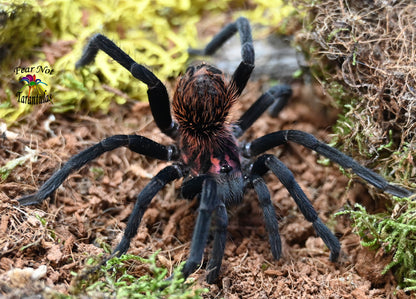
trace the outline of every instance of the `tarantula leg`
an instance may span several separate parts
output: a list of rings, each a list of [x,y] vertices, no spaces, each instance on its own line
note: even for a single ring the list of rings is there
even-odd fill
[[[209,284],[214,283],[218,276],[221,266],[224,253],[225,246],[226,240],[226,231],[228,224],[228,218],[225,206],[224,204],[220,203],[218,207],[215,211],[214,217],[215,221],[214,240],[212,254],[207,267],[208,273],[206,279]],[[197,195],[201,193],[204,182],[210,176],[206,175],[200,175],[187,181],[182,184],[181,192],[183,197],[187,199],[192,199]]]
[[[206,174],[201,174],[191,179],[187,180],[182,183],[181,190],[182,197],[186,199],[191,200],[197,195],[201,193],[203,184],[205,180],[210,176]]]
[[[254,64],[255,56],[250,25],[249,21],[243,17],[239,17],[234,23],[230,23],[219,32],[207,45],[204,49],[190,49],[188,50],[191,55],[212,55],[230,38],[238,31],[240,36],[242,61],[232,76],[232,81],[237,89],[237,95],[241,94],[254,68]]]
[[[290,141],[300,144],[326,157],[342,166],[343,168],[352,169],[352,171],[372,185],[386,192],[399,197],[407,197],[412,196],[413,192],[398,186],[390,184],[382,177],[369,169],[361,165],[353,159],[334,148],[318,140],[312,135],[308,133],[296,130],[284,130],[271,133],[257,139],[250,143],[247,143],[243,149],[243,155],[250,157],[255,156],[276,146],[282,145]]]
[[[266,184],[262,177],[257,174],[252,174],[251,181],[258,196],[260,204],[262,208],[267,231],[269,235],[269,241],[274,258],[278,260],[281,256],[282,250],[281,240],[279,235],[278,222],[274,207],[270,198],[270,194]]]
[[[226,231],[228,224],[228,217],[226,209],[224,204],[220,203],[218,207],[215,211],[214,217],[215,221],[214,240],[212,254],[207,267],[208,273],[206,279],[206,281],[210,284],[214,283],[218,276],[221,267],[222,261],[224,254],[225,245],[226,241]],[[196,196],[201,193],[205,180],[209,179],[209,175],[200,175],[187,181],[183,182],[181,190],[182,196],[187,199],[192,199]]]
[[[221,204],[216,210],[214,216],[215,221],[214,240],[211,258],[210,259],[207,268],[208,273],[206,279],[207,283],[211,284],[215,282],[218,277],[223,259],[226,241],[226,235],[228,223],[228,218],[226,209],[224,204]]]
[[[333,234],[322,222],[319,218],[317,213],[309,200],[295,180],[292,173],[282,162],[272,155],[263,155],[257,159],[253,166],[252,172],[257,173],[261,175],[265,173],[270,169],[282,183],[292,196],[300,210],[306,219],[311,222],[317,234],[324,242],[331,252],[330,257],[330,261],[336,261],[339,255],[340,249],[340,244],[337,238]]]
[[[94,60],[98,50],[102,50],[108,55],[128,70],[136,78],[145,83],[148,87],[148,94],[150,107],[155,121],[160,130],[167,135],[173,138],[175,138],[177,134],[177,124],[173,122],[171,115],[169,97],[166,88],[160,80],[149,70],[142,65],[137,63],[114,43],[105,36],[101,34],[95,34],[90,40],[84,49],[82,56],[76,64],[76,69],[90,63]]]
[[[202,259],[203,253],[207,242],[211,220],[211,217],[214,210],[220,206],[220,202],[217,193],[217,183],[212,178],[207,178],[204,182],[202,189],[199,208],[199,213],[196,222],[191,243],[191,247],[189,257],[182,270],[183,275],[185,279],[196,270]]]
[[[172,165],[163,169],[155,176],[151,180],[141,192],[138,196],[134,207],[129,219],[125,230],[122,239],[113,252],[112,256],[120,256],[125,253],[126,253],[130,245],[130,241],[137,233],[138,228],[142,219],[143,215],[154,196],[167,184],[179,178],[183,177],[183,170],[177,165]]]
[[[23,205],[27,205],[38,204],[51,195],[63,182],[71,173],[79,169],[84,165],[106,152],[124,146],[137,153],[158,159],[165,160],[176,160],[178,155],[176,147],[172,146],[165,146],[155,142],[145,137],[137,135],[115,135],[105,139],[89,148],[86,149],[74,156],[65,163],[61,169],[53,174],[41,187],[36,193],[24,196],[17,200]]]
[[[279,91],[276,96],[276,100],[272,103],[268,110],[270,116],[273,117],[277,117],[280,112],[287,104],[292,95],[292,89],[290,85],[279,85],[279,87],[278,91]]]
[[[235,137],[239,137],[263,114],[266,109],[270,107],[272,110],[271,114],[274,118],[280,112],[287,103],[292,94],[292,88],[288,85],[276,85],[271,88],[266,92],[258,98],[258,99],[240,118],[237,122],[234,128],[234,133]]]

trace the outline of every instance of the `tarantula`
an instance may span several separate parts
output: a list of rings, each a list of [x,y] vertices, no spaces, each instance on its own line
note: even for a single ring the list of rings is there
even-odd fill
[[[275,115],[281,110],[291,96],[290,86],[274,86],[265,93],[234,123],[229,120],[229,111],[245,87],[254,67],[255,58],[250,25],[247,19],[241,17],[221,30],[203,50],[190,49],[191,55],[211,55],[226,41],[237,32],[240,36],[242,61],[228,81],[220,69],[204,63],[189,67],[177,83],[173,97],[171,110],[169,96],[163,83],[146,67],[136,62],[104,35],[98,34],[91,38],[75,67],[79,67],[92,63],[99,49],[103,51],[129,71],[133,76],[146,84],[151,111],[155,121],[160,130],[175,141],[173,145],[162,145],[140,135],[113,135],[74,156],[58,171],[49,178],[36,193],[22,197],[18,201],[23,205],[38,204],[51,195],[71,173],[105,152],[124,146],[137,153],[165,161],[175,161],[172,165],[166,167],[154,176],[138,196],[121,241],[112,254],[120,256],[128,250],[131,240],[136,234],[143,215],[156,193],[173,180],[183,178],[181,192],[184,198],[191,199],[197,197],[199,201],[199,210],[192,238],[189,257],[181,271],[185,278],[195,271],[201,262],[209,234],[211,218],[215,224],[212,254],[207,266],[207,283],[213,283],[218,277],[224,253],[228,220],[226,207],[241,203],[246,188],[254,188],[261,206],[273,256],[279,260],[282,251],[277,218],[263,175],[270,169],[288,190],[306,219],[312,223],[316,232],[330,250],[330,261],[336,261],[340,251],[340,242],[320,219],[313,206],[295,180],[290,170],[274,155],[261,153],[290,141],[309,148],[352,171],[372,185],[398,197],[406,197],[413,194],[408,190],[390,184],[380,176],[339,151],[319,141],[310,134],[295,130],[283,130],[268,134],[251,142],[241,143],[236,140],[262,115],[265,110],[271,107]]]

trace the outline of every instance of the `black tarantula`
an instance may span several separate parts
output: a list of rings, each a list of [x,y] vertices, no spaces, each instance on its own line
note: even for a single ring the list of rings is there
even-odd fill
[[[278,230],[278,220],[263,176],[270,169],[288,190],[306,219],[312,223],[316,232],[330,250],[330,261],[336,261],[340,251],[340,242],[320,219],[310,202],[295,180],[290,170],[274,155],[261,153],[290,141],[309,148],[352,171],[372,185],[386,192],[399,197],[407,197],[411,195],[410,191],[391,184],[372,171],[360,165],[356,161],[337,150],[319,141],[310,134],[295,130],[283,130],[268,134],[251,142],[241,144],[237,140],[270,106],[276,115],[283,107],[292,94],[289,86],[274,86],[261,96],[241,117],[237,122],[231,123],[229,119],[229,111],[245,87],[253,69],[255,58],[250,25],[247,19],[241,17],[221,30],[203,50],[190,49],[190,55],[211,55],[227,40],[237,32],[240,36],[242,61],[228,81],[218,68],[204,63],[189,67],[177,83],[172,102],[172,112],[167,90],[161,81],[147,68],[137,63],[105,36],[98,34],[91,38],[76,66],[80,67],[91,63],[100,49],[127,69],[134,77],[147,84],[150,107],[155,121],[160,130],[176,142],[171,145],[162,145],[140,135],[113,135],[74,156],[58,171],[50,177],[36,193],[22,197],[18,201],[23,205],[38,204],[51,195],[71,173],[105,152],[124,146],[135,152],[157,159],[175,162],[155,175],[139,195],[121,241],[115,249],[113,255],[121,256],[128,250],[131,240],[136,234],[143,215],[156,193],[173,180],[184,178],[181,191],[184,198],[191,199],[199,197],[199,211],[193,233],[189,257],[181,271],[185,278],[195,271],[201,262],[208,237],[212,218],[214,225],[212,254],[208,263],[207,283],[213,283],[218,276],[224,253],[228,220],[226,206],[241,203],[246,188],[254,188],[262,208],[273,257],[279,259],[281,255],[281,242]]]

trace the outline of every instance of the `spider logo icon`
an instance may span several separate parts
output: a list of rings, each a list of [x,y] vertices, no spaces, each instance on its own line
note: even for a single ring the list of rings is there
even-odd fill
[[[43,84],[47,86],[47,84],[46,83],[41,81],[41,79],[37,79],[35,73],[32,77],[32,75],[28,75],[24,77],[19,81],[21,82],[23,81],[27,83],[19,90],[19,94],[25,87],[29,86],[28,97],[30,97],[31,92],[34,88],[35,93],[40,96],[44,96],[46,93],[45,89],[39,84]]]

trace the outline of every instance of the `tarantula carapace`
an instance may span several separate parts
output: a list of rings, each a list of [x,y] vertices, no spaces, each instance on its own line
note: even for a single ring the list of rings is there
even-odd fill
[[[189,49],[191,55],[209,55],[215,52],[225,41],[238,32],[240,36],[242,61],[228,81],[220,70],[208,64],[201,64],[189,67],[177,83],[172,102],[172,112],[167,90],[160,80],[144,66],[137,63],[105,36],[98,34],[91,38],[78,62],[77,67],[92,63],[99,49],[103,51],[129,71],[134,77],[147,84],[149,101],[154,120],[162,132],[176,141],[171,145],[162,145],[140,135],[117,135],[109,137],[74,156],[44,183],[37,193],[20,198],[19,202],[24,205],[37,204],[51,195],[71,173],[105,152],[124,146],[135,152],[157,159],[175,162],[155,175],[139,195],[121,241],[115,249],[113,255],[122,255],[128,250],[131,239],[135,236],[143,215],[152,199],[160,189],[173,180],[184,178],[181,190],[183,197],[190,199],[197,197],[199,201],[199,211],[194,229],[189,256],[182,270],[185,277],[194,272],[200,264],[210,231],[211,218],[214,222],[212,254],[207,266],[207,281],[212,284],[218,276],[225,248],[228,219],[226,207],[241,202],[246,188],[254,188],[262,208],[273,256],[278,260],[281,255],[281,242],[278,230],[278,221],[263,175],[271,170],[288,190],[306,219],[312,223],[314,228],[331,252],[330,259],[335,262],[340,252],[340,242],[323,223],[305,194],[296,182],[290,170],[275,155],[261,154],[270,149],[291,141],[311,149],[352,171],[372,185],[396,196],[405,197],[413,194],[406,189],[390,184],[380,176],[359,164],[351,158],[318,140],[310,134],[295,130],[283,130],[268,134],[251,142],[241,143],[236,140],[270,107],[276,116],[291,96],[290,86],[274,86],[265,93],[234,123],[229,118],[229,111],[244,89],[254,67],[255,58],[250,25],[247,19],[241,17],[221,30],[203,50]]]

